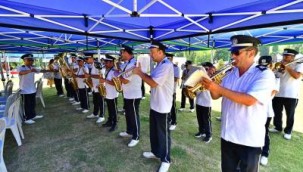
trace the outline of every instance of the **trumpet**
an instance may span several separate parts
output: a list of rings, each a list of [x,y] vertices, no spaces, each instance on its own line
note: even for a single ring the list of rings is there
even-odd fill
[[[303,57],[296,59],[293,61],[284,65],[281,63],[284,61],[277,62],[273,65],[273,67],[274,65],[273,70],[275,74],[280,74],[278,73],[283,74],[285,71],[285,66],[287,66],[291,65],[295,63],[302,63],[303,59]]]
[[[210,79],[217,84],[220,84],[225,76],[226,76],[228,72],[229,74],[228,70],[229,72],[233,67],[233,62],[229,63],[229,64],[222,68],[214,74],[212,76]],[[199,82],[194,86],[193,87],[187,86],[184,93],[188,98],[193,99],[196,97],[196,92],[199,91],[204,91],[206,90],[200,82]]]
[[[136,68],[136,65],[132,66],[132,67],[128,69],[123,72],[121,72],[114,77],[113,77],[112,81],[114,82],[115,87],[118,92],[122,92],[122,83],[120,79],[118,78],[121,76],[127,73],[132,72],[133,69]]]

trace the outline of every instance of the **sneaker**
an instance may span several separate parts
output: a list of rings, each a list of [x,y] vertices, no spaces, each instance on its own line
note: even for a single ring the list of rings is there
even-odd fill
[[[106,119],[103,117],[99,117],[96,122],[97,123],[101,123]]]
[[[269,132],[275,133],[280,132],[282,131],[280,131],[275,128],[269,128]]]
[[[125,112],[125,110],[123,109],[118,109],[118,112],[122,113],[120,112]]]
[[[112,125],[110,129],[107,131],[111,132],[115,131],[117,129],[117,125]]]
[[[150,159],[152,158],[159,159],[151,152],[143,152],[143,157]]]
[[[92,92],[88,92],[88,95],[92,95]]]
[[[74,101],[74,98],[69,98],[69,101]]]
[[[79,107],[75,109],[78,111],[83,110],[81,109],[83,108]]]
[[[80,103],[81,102],[76,102],[71,105],[79,105]]]
[[[195,110],[196,109],[190,109],[189,112],[193,113]]]
[[[169,131],[170,129],[171,131],[176,129],[176,125],[172,125],[169,127]]]
[[[30,125],[35,123],[35,121],[31,119],[24,121],[24,123]]]
[[[264,156],[262,156],[260,160],[260,164],[264,166],[266,166],[268,163],[268,158]]]
[[[74,101],[70,101],[71,104],[73,104],[77,102],[73,100]]]
[[[163,162],[162,162],[158,172],[167,172],[169,170],[170,164],[171,163]]]
[[[132,135],[127,133],[128,132],[121,132],[120,131],[119,136],[124,137],[132,137]]]
[[[33,119],[33,120],[38,119],[40,119],[44,117],[43,115],[36,115]]]
[[[291,140],[291,134],[284,134],[284,138],[287,140]]]
[[[206,137],[202,140],[206,143],[209,143],[212,139],[212,137]]]
[[[62,95],[59,95],[59,97],[64,97],[64,94],[60,94]]]
[[[97,118],[98,116],[93,114],[91,114],[85,117],[88,119]]]
[[[195,134],[195,137],[198,138],[205,137],[206,135],[204,132],[203,134],[199,132]]]
[[[221,117],[216,117],[217,122],[218,121],[221,121]]]
[[[133,139],[128,143],[128,147],[132,147],[136,146],[139,142],[139,140],[133,140]]]
[[[184,108],[180,108],[179,111],[184,111]]]
[[[140,98],[143,100],[147,98],[145,97]]]
[[[82,112],[82,113],[86,113],[90,111],[88,109],[84,109]]]

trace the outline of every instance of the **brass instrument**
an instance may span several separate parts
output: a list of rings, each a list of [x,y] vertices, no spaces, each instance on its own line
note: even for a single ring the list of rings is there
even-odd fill
[[[228,72],[228,71],[232,69],[233,65],[232,61],[231,63],[222,68],[214,74],[212,76],[210,79],[217,84],[220,84]],[[196,92],[199,91],[204,91],[206,90],[200,82],[199,82],[194,86],[192,87],[188,86],[187,85],[184,93],[188,98],[193,99],[196,97]]]
[[[123,72],[120,72],[117,76],[113,77],[112,81],[114,82],[115,87],[118,92],[122,92],[123,91],[122,88],[122,83],[120,79],[118,78],[121,76],[124,74],[125,74],[132,71],[135,67],[136,69],[136,66],[132,66],[132,67],[128,69]]]
[[[59,68],[59,72],[60,72],[63,78],[68,78],[72,77],[70,75],[70,70],[69,66],[66,62],[64,58],[67,54],[68,53],[59,53],[57,57],[58,57],[58,62],[60,66]]]
[[[303,59],[303,57],[299,58],[298,58],[291,62],[284,65],[282,65],[282,62],[284,61],[277,62],[272,66],[274,66],[273,68],[273,72],[274,70],[275,74],[279,73],[283,74],[285,71],[285,66],[288,66],[295,63],[302,63]]]
[[[85,77],[83,81],[89,88],[93,89],[93,86],[92,79],[90,76],[86,78]],[[86,74],[87,74],[84,69],[84,67],[82,67],[83,73]]]
[[[105,97],[107,93],[106,91],[106,87],[105,87],[104,83],[99,83],[98,89],[99,93],[102,97]],[[94,63],[94,64],[97,69],[98,69],[99,73],[99,77],[102,78],[104,77],[101,75],[101,71],[104,66],[101,66],[101,63],[97,62]]]

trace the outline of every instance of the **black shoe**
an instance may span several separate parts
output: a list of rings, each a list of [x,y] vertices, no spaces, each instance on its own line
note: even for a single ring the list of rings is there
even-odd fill
[[[116,130],[117,129],[117,125],[112,125],[110,129],[109,128],[109,132],[112,132]]]
[[[107,122],[103,124],[102,123],[102,127],[111,127],[112,126],[111,122]]]
[[[212,137],[208,136],[209,137],[206,137],[202,140],[206,143],[209,143],[212,139]]]

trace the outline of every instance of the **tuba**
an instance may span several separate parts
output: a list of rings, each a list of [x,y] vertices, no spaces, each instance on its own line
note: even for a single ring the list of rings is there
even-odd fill
[[[122,92],[122,83],[120,79],[118,78],[124,74],[131,72],[132,72],[133,69],[136,68],[136,65],[133,66],[123,72],[121,72],[114,77],[113,77],[112,81],[114,82],[115,87],[118,92]]]
[[[64,59],[67,54],[68,53],[59,53],[58,56],[58,62],[60,66],[59,71],[62,77],[64,78],[68,78],[72,77],[70,75],[70,69],[68,64],[66,63],[65,59]]]
[[[220,84],[225,76],[230,72],[227,71],[230,71],[233,67],[233,62],[229,63],[229,64],[222,68],[213,75],[212,76],[210,79],[217,84]],[[204,91],[206,90],[200,82],[198,82],[192,87],[188,86],[187,85],[184,93],[188,98],[193,99],[196,97],[196,92],[199,91]]]
[[[98,89],[99,93],[102,97],[105,97],[107,93],[106,91],[106,87],[105,87],[104,83],[99,83]],[[97,62],[94,63],[94,64],[97,69],[98,69],[99,73],[99,77],[102,78],[103,78],[101,74],[101,71],[104,66],[101,66],[101,63]]]

